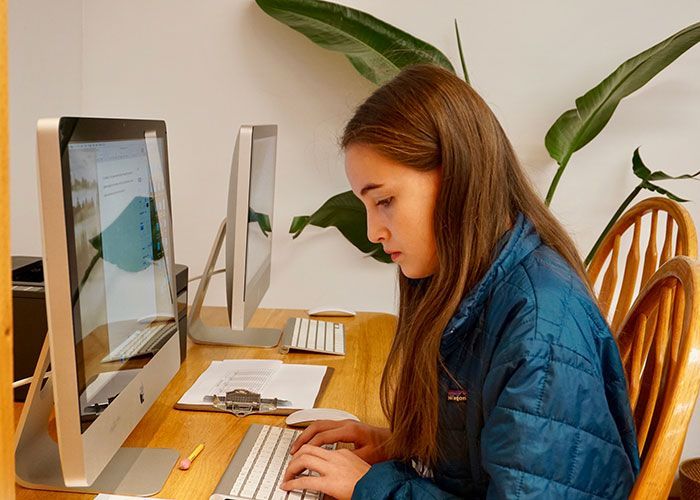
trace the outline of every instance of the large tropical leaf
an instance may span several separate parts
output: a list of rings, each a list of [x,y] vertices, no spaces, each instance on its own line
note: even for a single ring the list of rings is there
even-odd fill
[[[321,47],[344,54],[361,75],[378,85],[390,80],[403,68],[414,64],[425,63],[436,64],[454,72],[454,68],[444,54],[434,47],[391,25],[361,11],[333,3],[316,0],[256,0],[257,4],[269,15],[299,32]]]
[[[604,128],[621,100],[640,88],[672,62],[700,40],[700,23],[695,23],[647,50],[628,60],[621,65],[598,85],[576,100],[576,108],[567,111],[561,115],[547,133],[545,143],[550,155],[561,165],[566,165],[571,155],[592,140]]]
[[[310,216],[298,216],[293,219],[289,232],[293,234],[296,239],[309,224],[324,228],[335,226],[343,235],[349,241],[362,252],[369,255],[378,261],[387,263],[391,262],[390,256],[385,253],[379,244],[371,243],[367,238],[367,224],[365,207],[352,191],[347,191],[334,196],[328,200],[315,212]]]

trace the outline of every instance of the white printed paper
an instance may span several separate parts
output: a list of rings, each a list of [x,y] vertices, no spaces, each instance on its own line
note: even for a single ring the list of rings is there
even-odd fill
[[[289,408],[300,409],[313,407],[327,369],[327,366],[285,364],[278,360],[224,360],[222,361],[213,361],[210,365],[180,399],[177,405],[187,405],[206,406],[212,404],[204,400],[206,396],[221,395],[232,390],[242,388],[258,393],[264,398],[276,398],[290,401]]]

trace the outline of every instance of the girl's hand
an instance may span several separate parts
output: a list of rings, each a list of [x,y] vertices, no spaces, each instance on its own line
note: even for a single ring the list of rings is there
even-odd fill
[[[281,488],[286,491],[295,490],[313,490],[322,492],[339,500],[350,499],[352,495],[356,484],[370,468],[368,464],[348,449],[329,450],[316,446],[305,444],[298,451],[291,460],[285,473]],[[318,476],[308,475],[296,476],[307,470],[317,472]]]
[[[369,464],[373,464],[390,459],[384,448],[384,443],[390,438],[390,430],[372,426],[352,420],[333,421],[329,420],[319,420],[307,427],[292,445],[289,453],[294,454],[306,443],[317,447],[338,442],[354,444],[355,448],[352,452],[365,462]]]

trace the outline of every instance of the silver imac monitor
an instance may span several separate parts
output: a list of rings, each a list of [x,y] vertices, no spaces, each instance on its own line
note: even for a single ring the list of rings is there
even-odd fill
[[[277,129],[277,125],[245,125],[240,127],[235,144],[229,184],[227,214],[219,229],[197,290],[190,315],[189,333],[194,342],[215,344],[272,347],[278,345],[282,330],[249,328],[248,324],[270,284]],[[201,309],[211,276],[224,239],[225,245],[227,303],[230,327],[212,327],[202,322]]]
[[[19,484],[40,489],[66,489],[140,495],[158,492],[179,456],[174,450],[121,448],[123,443],[180,367],[167,153],[165,122],[161,121],[65,117],[39,120],[37,127],[38,165],[48,326],[48,335],[20,423],[21,429],[17,447],[17,476]],[[47,437],[44,419],[51,403],[55,408],[58,447]],[[51,373],[45,386],[40,383],[50,359]]]

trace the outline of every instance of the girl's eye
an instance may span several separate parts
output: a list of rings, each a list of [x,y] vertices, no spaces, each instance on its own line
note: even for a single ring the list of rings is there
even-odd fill
[[[382,206],[386,207],[390,205],[393,200],[393,197],[390,197],[383,199],[376,202],[377,207],[378,206]]]

